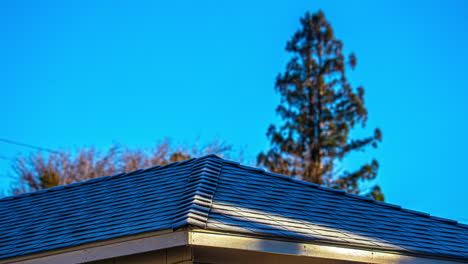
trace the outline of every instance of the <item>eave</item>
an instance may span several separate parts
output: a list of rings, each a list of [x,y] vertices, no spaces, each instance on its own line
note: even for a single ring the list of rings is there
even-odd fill
[[[316,258],[331,260],[342,260],[366,263],[388,264],[393,263],[407,263],[416,264],[431,263],[435,264],[468,263],[466,260],[446,259],[404,254],[395,252],[387,252],[369,249],[344,247],[335,245],[327,245],[314,243],[283,240],[240,234],[234,234],[208,231],[200,229],[192,229],[184,228],[177,231],[165,230],[98,242],[57,250],[50,251],[7,259],[0,260],[0,264],[12,263],[35,264],[46,263],[50,264],[75,263],[80,263],[112,258],[154,251],[162,249],[184,246],[218,248],[255,252],[260,254],[268,253]]]

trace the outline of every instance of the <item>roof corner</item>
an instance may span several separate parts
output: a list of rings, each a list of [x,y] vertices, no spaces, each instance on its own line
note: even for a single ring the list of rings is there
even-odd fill
[[[211,209],[212,202],[217,188],[219,177],[222,167],[223,159],[215,155],[207,155],[194,160],[190,173],[187,178],[182,197],[185,199],[182,199],[178,208],[178,212],[173,220],[172,227],[173,229],[177,229],[187,225],[190,225],[205,229],[207,224],[208,216]]]

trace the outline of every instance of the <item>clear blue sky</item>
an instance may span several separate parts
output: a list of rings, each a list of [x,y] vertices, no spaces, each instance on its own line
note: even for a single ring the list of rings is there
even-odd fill
[[[253,160],[256,154],[268,146],[265,133],[269,123],[278,122],[274,110],[280,100],[274,91],[274,77],[284,69],[289,55],[284,51],[285,43],[299,26],[298,18],[307,11],[323,10],[335,29],[336,36],[344,41],[346,52],[355,51],[359,65],[350,75],[353,85],[364,85],[366,102],[369,113],[368,132],[378,125],[383,131],[383,143],[378,150],[357,155],[346,164],[352,166],[376,156],[381,164],[378,180],[389,203],[468,223],[467,171],[468,127],[468,77],[466,64],[468,60],[468,10],[466,1],[346,1],[137,1],[1,1],[0,6],[0,137],[56,149],[71,149],[82,146],[108,147],[115,141],[134,147],[150,146],[167,136],[179,142],[191,143],[198,137],[202,142],[220,138],[246,151],[247,159]],[[30,150],[0,143],[0,155],[11,157]],[[8,161],[0,160],[2,190],[8,183]]]

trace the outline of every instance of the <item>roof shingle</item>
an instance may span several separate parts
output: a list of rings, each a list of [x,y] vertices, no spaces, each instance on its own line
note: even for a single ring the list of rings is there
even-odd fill
[[[286,238],[296,240],[395,251],[468,260],[468,227],[455,221],[436,217],[367,198],[346,193],[246,166],[211,155],[204,157],[128,173],[102,177],[83,182],[0,199],[0,259],[18,256],[146,232],[167,229],[175,229],[188,225],[210,230]]]

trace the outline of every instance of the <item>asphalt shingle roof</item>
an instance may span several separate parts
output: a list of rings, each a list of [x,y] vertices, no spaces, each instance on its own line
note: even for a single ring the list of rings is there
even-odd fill
[[[210,230],[286,238],[301,241],[310,241],[348,246],[378,249],[468,260],[468,226],[451,220],[434,217],[424,213],[404,209],[397,206],[323,187],[245,166],[211,155],[204,157],[152,168],[98,178],[83,182],[0,199],[0,259],[18,256],[146,232],[167,229],[175,229],[188,225]]]

